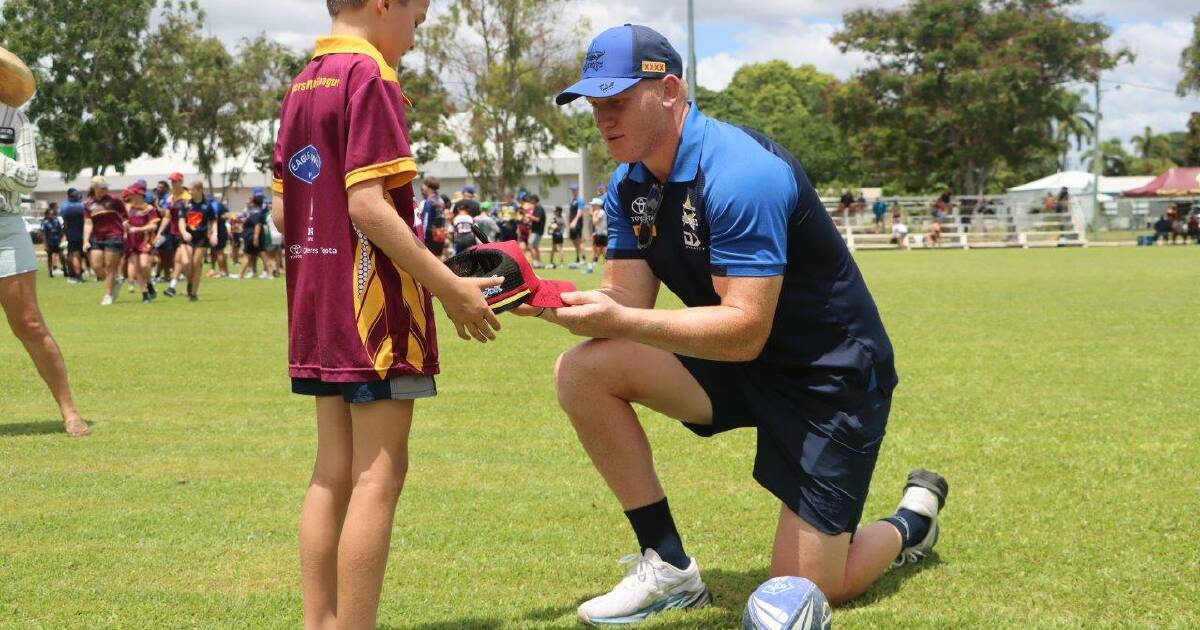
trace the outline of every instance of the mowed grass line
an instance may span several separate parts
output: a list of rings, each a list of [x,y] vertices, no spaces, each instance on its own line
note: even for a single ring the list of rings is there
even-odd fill
[[[1200,302],[1195,279],[1200,247],[1021,251],[878,252],[857,255],[897,348],[901,382],[864,519],[889,514],[908,469],[924,465],[947,475],[953,488],[937,556],[923,566],[891,572],[860,601],[834,613],[838,627],[1102,626],[1193,627],[1200,625],[1200,544],[1195,525],[1200,463],[1200,363],[1189,330]],[[112,308],[99,308],[99,286],[40,282],[41,303],[67,358],[80,407],[95,424],[91,439],[64,439],[43,387],[14,337],[0,334],[0,628],[161,627],[288,628],[301,620],[294,530],[315,447],[311,402],[287,393],[283,282],[205,280],[200,304],[164,299],[145,307],[126,294]],[[501,341],[484,346],[459,342],[443,324],[441,396],[419,404],[412,440],[412,468],[398,514],[380,618],[382,627],[410,629],[574,628],[574,606],[618,580],[617,558],[635,545],[624,517],[583,454],[552,393],[553,358],[575,341],[562,330],[506,315]],[[745,430],[705,441],[649,412],[644,417],[678,521],[714,592],[714,607],[647,623],[650,628],[734,628],[749,590],[765,578],[777,506],[750,478],[754,433]],[[590,288],[597,277],[550,271]],[[663,306],[679,304],[664,291]]]

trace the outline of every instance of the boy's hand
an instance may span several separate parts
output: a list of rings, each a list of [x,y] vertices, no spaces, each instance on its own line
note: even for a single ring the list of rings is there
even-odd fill
[[[504,281],[500,276],[490,278],[460,278],[449,287],[449,291],[437,296],[441,302],[447,315],[454,324],[461,339],[469,340],[473,337],[482,343],[495,339],[495,332],[502,327],[481,293],[485,289],[498,286]]]

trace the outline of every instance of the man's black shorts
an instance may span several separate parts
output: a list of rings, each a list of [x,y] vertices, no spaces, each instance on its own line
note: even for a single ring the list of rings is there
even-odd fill
[[[753,477],[805,521],[823,533],[834,535],[855,531],[860,520],[885,430],[891,403],[891,392],[882,391],[877,385],[873,368],[867,375],[800,372],[790,374],[780,368],[754,363],[727,363],[680,357],[680,361],[709,395],[714,413],[712,426],[685,424],[690,430],[705,437],[736,428],[756,427],[758,436]]]
[[[582,239],[583,233],[583,229],[582,225],[577,226],[579,227],[569,229],[569,238],[572,240],[578,240]]]
[[[83,252],[83,242],[82,238],[78,239],[67,239],[67,249],[68,253]]]

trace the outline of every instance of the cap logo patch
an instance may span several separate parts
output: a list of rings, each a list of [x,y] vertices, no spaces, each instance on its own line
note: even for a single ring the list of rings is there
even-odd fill
[[[641,70],[644,72],[663,73],[667,73],[667,65],[665,62],[649,61],[642,61],[641,66]]]
[[[583,71],[598,71],[602,69],[604,65],[603,58],[607,51],[594,51],[588,53],[585,58],[585,62],[583,66]]]
[[[615,83],[611,81],[603,83],[599,85],[599,89],[603,92],[606,92],[613,88]]]
[[[288,163],[289,170],[297,179],[311,185],[319,175],[321,168],[321,157],[316,147],[310,144],[293,154]]]

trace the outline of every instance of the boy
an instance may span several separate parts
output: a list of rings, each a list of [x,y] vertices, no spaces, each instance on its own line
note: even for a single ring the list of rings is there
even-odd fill
[[[414,228],[418,224],[411,182],[416,173],[405,124],[405,101],[394,67],[413,45],[415,29],[425,18],[429,0],[326,0],[332,20],[331,35],[317,40],[314,56],[285,92],[273,162],[273,221],[283,233],[289,320],[289,369],[293,393],[315,396],[317,443],[315,462],[301,517],[299,536],[305,624],[307,628],[374,628],[396,506],[407,468],[407,444],[415,399],[434,396],[439,365],[431,295],[438,297],[461,338],[487,342],[500,327],[482,295],[483,289],[499,285],[501,279],[460,279],[427,250]]]
[[[564,240],[563,234],[564,230],[563,213],[562,207],[556,207],[551,221],[549,227],[549,232],[552,242],[552,248],[549,262],[547,269],[555,269],[555,259],[557,255],[561,265],[563,256],[562,252]]]
[[[462,253],[476,244],[477,240],[473,232],[474,220],[470,213],[470,209],[464,201],[460,201],[455,208],[456,214],[452,222],[453,238],[453,247],[455,255]]]

